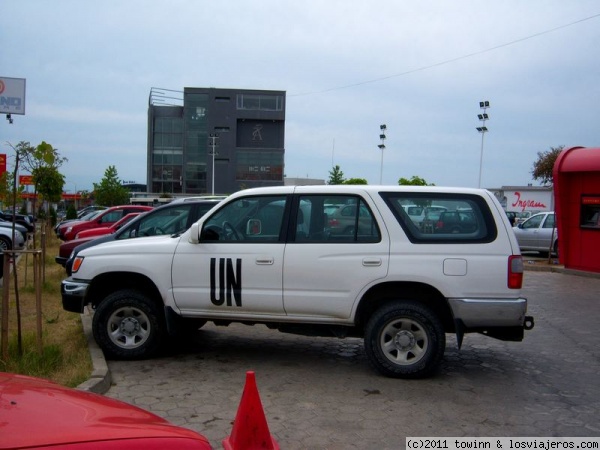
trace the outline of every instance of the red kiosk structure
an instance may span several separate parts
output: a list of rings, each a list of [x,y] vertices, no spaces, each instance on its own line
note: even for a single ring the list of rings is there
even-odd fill
[[[553,169],[555,208],[559,238],[559,260],[566,268],[600,273],[600,148],[571,147],[563,150],[558,156]]]

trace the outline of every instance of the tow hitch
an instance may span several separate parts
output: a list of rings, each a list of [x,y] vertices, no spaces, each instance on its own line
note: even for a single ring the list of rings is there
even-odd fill
[[[525,316],[523,327],[526,330],[530,330],[534,328],[534,320],[533,316]]]

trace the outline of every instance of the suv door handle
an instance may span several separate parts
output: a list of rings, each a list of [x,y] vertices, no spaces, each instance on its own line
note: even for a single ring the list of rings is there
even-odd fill
[[[382,265],[382,261],[380,258],[372,259],[365,258],[362,261],[363,266],[372,267],[377,267]]]
[[[260,257],[256,259],[256,264],[259,265],[270,265],[274,264],[274,259],[271,257]]]

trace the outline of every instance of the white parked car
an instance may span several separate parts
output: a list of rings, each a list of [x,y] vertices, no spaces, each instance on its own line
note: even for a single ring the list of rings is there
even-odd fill
[[[16,229],[15,232],[15,238],[14,247],[13,244],[12,229],[7,227],[0,227],[0,252],[6,250],[12,249],[19,250],[23,249],[25,245],[25,239],[22,233]]]
[[[535,214],[528,219],[514,227],[513,228],[516,237],[520,247],[521,251],[535,251],[547,254],[550,252],[558,256],[558,233],[555,223],[555,216],[554,212],[543,212]]]

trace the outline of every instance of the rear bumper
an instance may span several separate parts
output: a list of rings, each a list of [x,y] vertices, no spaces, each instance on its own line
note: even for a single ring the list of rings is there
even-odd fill
[[[534,326],[534,317],[526,316],[527,300],[523,298],[516,299],[450,299],[450,304],[453,311],[458,344],[460,349],[465,333],[477,332],[504,341],[523,341],[525,330],[531,330]]]
[[[454,298],[448,300],[455,320],[460,320],[464,325],[468,329],[472,328],[476,329],[492,327],[522,327],[525,322],[527,307],[527,299],[523,298],[509,299],[458,299]]]

